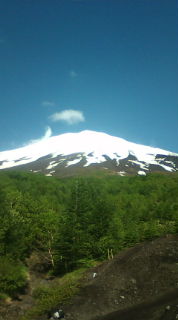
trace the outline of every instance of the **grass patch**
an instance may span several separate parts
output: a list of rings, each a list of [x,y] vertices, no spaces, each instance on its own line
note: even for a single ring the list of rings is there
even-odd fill
[[[52,310],[59,307],[70,301],[71,298],[78,292],[79,288],[79,281],[83,276],[85,270],[86,272],[86,268],[82,268],[67,274],[61,278],[56,279],[53,284],[49,287],[45,286],[41,286],[33,290],[33,295],[35,301],[34,305],[24,316],[19,319],[22,320],[35,320],[45,315]]]
[[[11,299],[7,294],[3,293],[0,292],[0,302],[4,302],[10,299]]]
[[[13,260],[12,258],[6,257],[0,257],[0,280],[1,278],[0,285],[0,292],[4,294],[8,295],[12,297],[17,296],[15,295],[21,292],[22,292],[27,284],[28,273],[26,268],[23,264]]]

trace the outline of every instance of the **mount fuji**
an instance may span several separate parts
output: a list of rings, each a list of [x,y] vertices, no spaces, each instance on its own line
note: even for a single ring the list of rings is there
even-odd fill
[[[174,172],[178,171],[178,154],[157,148],[151,147],[130,142],[123,139],[100,132],[86,130],[78,133],[67,133],[51,137],[47,137],[43,140],[37,141],[23,147],[16,149],[0,152],[0,169],[3,170],[9,169],[24,170],[35,172],[41,172],[48,176],[59,176],[72,175],[82,170],[87,170],[87,168],[108,170],[108,172],[114,172],[120,175],[128,175],[132,174],[145,175],[150,172]]]

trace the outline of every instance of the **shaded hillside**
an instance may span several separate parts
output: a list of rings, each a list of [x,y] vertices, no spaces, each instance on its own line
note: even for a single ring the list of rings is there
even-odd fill
[[[147,319],[151,320],[170,319],[177,319],[176,316],[178,313],[178,236],[169,236],[149,242],[144,243],[123,251],[112,260],[106,262],[90,271],[86,278],[85,287],[81,289],[80,294],[72,300],[72,304],[64,307],[67,314],[66,319],[79,320],[88,320],[92,319],[103,320],[114,320],[119,319],[126,320]],[[92,278],[94,273],[96,273],[96,277]]]
[[[63,304],[58,300],[56,307],[62,307],[66,315],[66,320],[115,320],[119,319],[126,320],[173,320],[178,318],[178,235],[167,235],[167,236],[156,240],[139,244],[132,248],[124,250],[112,259],[88,270],[80,280],[80,288],[78,294],[73,297],[69,304]],[[28,292],[24,295],[20,295],[20,300],[15,300],[8,303],[0,304],[0,320],[10,320],[24,319],[33,320],[43,320],[48,319],[49,309],[45,307],[45,312],[36,314],[33,312],[26,317],[21,318],[28,310],[32,311],[34,306],[38,305],[41,301],[34,299],[33,291],[40,285],[46,288],[53,287],[55,279],[51,281],[41,277],[40,274],[31,273]]]
[[[119,319],[126,320],[169,320],[178,319],[178,307],[177,303],[178,299],[178,287],[177,289],[173,289],[157,297],[150,299],[149,299],[145,302],[135,305],[134,306],[113,312],[104,316],[95,318],[95,320],[117,320]]]

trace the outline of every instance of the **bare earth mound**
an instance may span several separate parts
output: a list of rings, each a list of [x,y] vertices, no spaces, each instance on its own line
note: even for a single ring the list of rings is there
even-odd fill
[[[156,320],[160,319],[164,320],[168,320],[178,319],[178,235],[171,235],[153,241],[140,244],[132,248],[125,250],[114,258],[114,259],[104,263],[97,267],[92,269],[86,276],[85,285],[77,296],[72,301],[70,305],[64,306],[66,314],[66,319],[75,320],[88,320],[92,319],[103,320],[114,320],[119,319],[126,320],[136,320],[143,319]]]
[[[132,248],[123,251],[111,260],[105,262],[87,272],[81,284],[81,288],[78,295],[73,298],[70,304],[61,306],[59,300],[59,307],[62,307],[66,314],[65,319],[68,320],[171,320],[178,319],[178,235],[170,235],[152,241],[139,244]],[[24,312],[32,307],[34,303],[30,292],[23,296],[22,301],[13,301],[8,305],[0,305],[0,320],[17,320]],[[38,320],[43,320],[47,319],[47,315],[43,316]],[[33,281],[29,283],[31,290],[34,285]]]

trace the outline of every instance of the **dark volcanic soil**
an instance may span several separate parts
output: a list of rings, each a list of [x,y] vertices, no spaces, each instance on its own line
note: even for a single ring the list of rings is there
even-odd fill
[[[178,235],[171,235],[157,239],[153,241],[140,244],[132,248],[123,251],[111,260],[105,262],[96,267],[88,270],[82,283],[82,287],[78,295],[72,299],[71,304],[58,307],[62,307],[66,314],[66,320],[147,320],[171,320],[178,319]],[[12,311],[16,307],[22,315],[24,308],[29,309],[32,302],[30,294],[17,304],[9,306]],[[10,317],[4,318],[0,315],[0,320],[9,319],[14,320],[18,318],[13,312],[8,312]],[[0,312],[4,309],[0,308]]]
[[[145,319],[154,320],[162,319],[167,320],[178,319],[178,236],[171,235],[166,237],[138,245],[132,248],[125,250],[113,259],[91,270],[86,279],[86,286],[82,288],[79,295],[73,299],[72,304],[64,307],[67,319],[76,320],[88,320],[92,319],[103,320],[129,319],[130,320]],[[93,273],[96,273],[96,277],[93,279]]]

